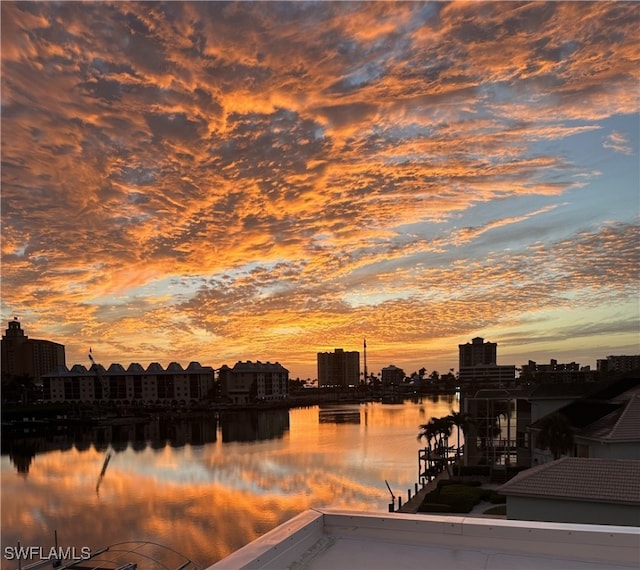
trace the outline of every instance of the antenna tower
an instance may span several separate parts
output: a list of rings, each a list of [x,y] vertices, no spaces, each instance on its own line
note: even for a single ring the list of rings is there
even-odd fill
[[[367,346],[366,344],[366,340],[365,338],[363,343],[364,349],[364,383],[366,384],[368,380],[367,362],[366,355],[366,350]]]

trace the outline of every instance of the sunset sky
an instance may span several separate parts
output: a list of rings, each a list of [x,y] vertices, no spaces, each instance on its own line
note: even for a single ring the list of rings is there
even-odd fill
[[[316,352],[335,349],[360,350],[366,336],[370,372],[393,363],[406,371],[458,368],[458,345],[478,335],[498,344],[498,364],[575,360],[585,366],[611,354],[639,353],[639,200],[640,2],[466,3],[315,2],[21,3],[1,2],[2,328],[16,315],[29,337],[51,339],[66,346],[67,365],[88,364],[88,349],[99,363],[199,362],[216,367],[242,360],[280,361],[294,377],[316,377]]]

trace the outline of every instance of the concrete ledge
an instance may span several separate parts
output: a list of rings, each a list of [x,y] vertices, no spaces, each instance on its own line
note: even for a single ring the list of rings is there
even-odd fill
[[[324,532],[324,516],[320,511],[308,510],[279,526],[220,561],[209,567],[209,570],[271,569],[280,570],[287,567],[293,561],[303,557],[322,537]]]
[[[426,560],[440,570],[458,567],[462,559],[466,568],[491,569],[571,568],[578,570],[597,570],[605,567],[610,570],[637,569],[640,540],[640,527],[535,522],[432,515],[417,515],[397,513],[381,514],[328,510],[313,510],[301,514],[212,566],[208,570],[232,570],[265,568],[280,569],[289,568],[314,570],[390,568],[423,568]]]

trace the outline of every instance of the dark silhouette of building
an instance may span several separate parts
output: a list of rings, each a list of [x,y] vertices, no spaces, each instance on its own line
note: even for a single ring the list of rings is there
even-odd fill
[[[587,382],[592,381],[596,378],[588,366],[582,367],[577,363],[573,362],[569,363],[558,363],[556,359],[551,359],[549,364],[539,364],[530,359],[526,365],[522,365],[521,379],[538,383],[564,383]]]
[[[597,371],[605,373],[624,373],[640,369],[640,355],[612,355],[604,359],[597,359]]]
[[[342,348],[336,348],[333,353],[329,352],[317,353],[318,381],[319,387],[326,386],[336,386],[345,387],[358,385],[360,380],[359,352],[355,351],[349,351],[345,352]]]
[[[224,401],[235,404],[250,404],[256,402],[284,400],[288,397],[289,371],[279,363],[246,361],[248,362],[237,362],[232,369],[224,364],[220,369],[218,374],[221,396]]]
[[[497,343],[485,342],[483,338],[477,336],[469,343],[459,345],[459,379],[462,383],[477,382],[488,383],[486,382],[511,383],[515,380],[515,365],[497,365]]]
[[[469,343],[459,345],[459,369],[467,367],[473,367],[479,365],[496,365],[497,343],[486,342],[480,337],[476,337]]]
[[[64,345],[47,340],[31,339],[25,334],[17,317],[8,322],[8,326],[1,340],[1,372],[3,382],[10,382],[20,377],[27,377],[37,381],[44,375],[52,371],[59,366],[65,366],[65,349]]]
[[[394,365],[390,365],[382,369],[381,374],[382,383],[385,385],[392,384],[402,384],[404,380],[405,376],[403,369],[399,368]]]

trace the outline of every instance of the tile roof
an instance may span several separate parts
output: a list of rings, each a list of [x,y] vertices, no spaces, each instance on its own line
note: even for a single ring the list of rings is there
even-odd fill
[[[640,395],[640,385],[637,385],[623,392],[617,396],[611,398],[611,402],[620,402],[624,403],[631,399],[636,395]]]
[[[572,427],[576,430],[580,430],[590,425],[604,417],[615,412],[619,412],[622,408],[624,404],[605,401],[605,402],[586,399],[579,399],[563,407],[556,411],[564,416]],[[540,429],[545,420],[546,416],[529,425],[534,429]]]
[[[594,422],[576,435],[586,438],[604,440],[610,442],[636,442],[640,441],[640,393],[636,393],[627,401],[626,406],[607,415]]]
[[[625,441],[640,441],[640,409],[634,404],[633,410],[627,414],[625,410],[629,404],[640,392],[640,382],[633,378],[613,383],[609,383],[587,396],[579,398],[557,410],[561,414],[565,416],[578,435],[590,438],[602,439],[608,437],[612,440],[619,438]],[[539,429],[545,418],[541,418],[529,426],[534,429]],[[621,420],[620,426],[616,429],[616,421]],[[603,394],[608,397],[602,399]],[[623,420],[622,415],[627,415]]]
[[[521,472],[508,482],[499,488],[499,492],[505,495],[579,500],[583,501],[613,503],[640,506],[640,460],[565,457],[558,460],[546,463]]]

